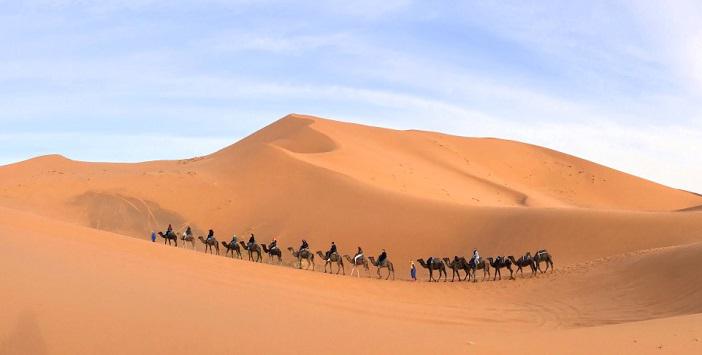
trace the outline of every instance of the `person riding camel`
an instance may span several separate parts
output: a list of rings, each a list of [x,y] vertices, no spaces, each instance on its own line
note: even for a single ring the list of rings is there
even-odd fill
[[[277,243],[277,239],[275,236],[269,245],[269,250],[273,251],[274,250],[278,248]]]
[[[192,235],[192,230],[190,226],[187,226],[187,228],[185,234],[187,237],[191,237]]]
[[[325,261],[329,261],[330,258],[332,254],[337,253],[337,248],[334,242],[332,242],[331,245],[330,249],[326,252]]]
[[[166,236],[171,236],[173,233],[173,229],[171,224],[169,224],[166,232]]]
[[[476,266],[480,263],[480,256],[477,249],[473,249],[473,254],[472,259],[473,265],[477,265]]]
[[[211,228],[208,232],[207,238],[207,242],[208,241],[214,238],[214,232]]]
[[[363,258],[363,252],[361,247],[359,245],[357,252],[354,257],[354,264],[358,264],[359,259]]]
[[[382,249],[382,251],[378,258],[378,265],[382,265],[385,261],[387,258],[387,254],[385,250],[386,249]]]
[[[256,243],[254,234],[252,233],[249,239],[247,247],[250,250],[252,250],[255,244]]]
[[[238,238],[235,233],[232,237],[231,242],[230,240],[230,245],[231,247],[235,246],[238,242]]]
[[[299,249],[299,253],[302,253],[304,249],[305,250],[309,251],[309,245],[307,241],[303,239],[302,242],[302,243]]]

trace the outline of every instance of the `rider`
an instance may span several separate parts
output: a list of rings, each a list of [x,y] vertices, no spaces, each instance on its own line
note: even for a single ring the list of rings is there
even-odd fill
[[[269,245],[269,250],[273,251],[273,250],[278,248],[277,243],[277,239],[275,236]]]
[[[357,264],[359,259],[359,258],[363,258],[363,252],[360,246],[359,245],[357,252],[354,257],[354,264]]]
[[[169,224],[167,229],[166,236],[168,236],[172,235],[173,231],[172,225],[170,224]]]
[[[329,261],[330,258],[332,254],[337,253],[337,248],[334,242],[332,242],[331,245],[330,250],[329,250],[326,252],[325,261]]]
[[[303,250],[307,250],[309,249],[309,245],[307,241],[303,239],[302,242],[301,246],[300,246],[299,250],[300,254]]]
[[[187,237],[191,237],[192,235],[192,230],[190,226],[188,226],[185,233]]]
[[[232,240],[230,242],[230,246],[234,246],[238,242],[238,238],[235,233],[232,237]]]
[[[385,249],[382,249],[382,251],[378,258],[378,265],[382,265],[382,263],[386,260],[387,256]]]
[[[214,231],[211,229],[209,229],[207,237],[207,241],[208,241],[214,238]]]
[[[480,261],[480,257],[477,249],[474,248],[473,251],[473,257],[472,255],[474,265],[478,265]]]
[[[255,237],[253,233],[252,232],[248,242],[248,249],[251,250],[255,244]]]

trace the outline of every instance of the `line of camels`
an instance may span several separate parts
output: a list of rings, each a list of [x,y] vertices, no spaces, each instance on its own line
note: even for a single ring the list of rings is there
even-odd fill
[[[547,250],[543,249],[538,251],[532,256],[530,252],[516,260],[514,256],[504,256],[481,258],[477,264],[473,258],[469,259],[456,256],[452,259],[431,257],[426,260],[422,259],[417,259],[420,265],[429,271],[429,281],[438,282],[444,275],[444,282],[448,281],[447,270],[452,269],[452,283],[457,276],[459,281],[470,281],[477,282],[476,274],[477,270],[483,270],[483,280],[490,278],[492,268],[494,272],[493,281],[501,278],[501,269],[507,269],[510,273],[510,279],[514,279],[514,274],[519,273],[523,274],[523,269],[529,267],[532,275],[537,275],[537,270],[542,273],[554,268],[552,257]],[[282,252],[280,248],[269,249],[266,244],[254,244],[250,246],[242,241],[237,243],[218,242],[215,237],[208,239],[198,235],[197,239],[205,246],[205,253],[220,255],[220,243],[225,250],[225,256],[237,257],[243,259],[242,250],[247,252],[248,260],[255,262],[263,262],[263,253],[268,254],[269,263],[277,262],[282,265]],[[354,258],[348,255],[332,254],[327,259],[322,251],[317,251],[316,255],[324,262],[324,272],[333,273],[333,265],[337,266],[336,274],[345,273],[345,267],[344,260],[352,266],[351,277],[355,274],[360,277],[360,268],[365,269],[367,276],[370,277],[370,265],[377,267],[377,278],[382,278],[381,269],[388,269],[386,280],[390,278],[395,279],[395,271],[393,263],[387,258],[379,263],[373,256]],[[291,247],[287,248],[297,262],[297,267],[301,269],[305,260],[305,269],[315,269],[315,253],[309,250],[299,251]],[[177,248],[179,239],[185,248],[189,243],[192,249],[196,249],[194,236],[183,234],[180,238],[174,233],[168,234],[158,232],[159,237],[164,238],[164,243],[169,245],[173,242]],[[540,269],[543,262],[546,266],[544,270]],[[439,273],[438,277],[434,278],[434,271]],[[465,277],[461,277],[460,271],[465,272]],[[513,266],[517,266],[517,271],[513,270]]]
[[[464,257],[455,256],[453,260],[446,257],[442,259],[431,257],[426,260],[422,259],[417,259],[420,265],[429,271],[429,281],[439,282],[443,274],[445,283],[447,280],[447,268],[452,270],[452,283],[457,276],[459,281],[470,281],[477,282],[476,274],[477,270],[483,270],[483,280],[491,278],[490,269],[494,270],[493,281],[502,279],[501,274],[501,269],[507,269],[510,273],[509,279],[514,279],[514,275],[518,273],[522,275],[525,268],[529,267],[532,277],[536,275],[537,271],[543,273],[554,270],[553,258],[547,250],[543,249],[538,251],[532,256],[530,252],[526,252],[523,256],[516,260],[514,256],[503,256],[482,258],[476,263],[473,257],[469,260]],[[462,279],[459,271],[464,271],[466,275]],[[434,278],[435,270],[439,273],[438,277]],[[545,269],[540,268],[543,262],[545,265]],[[512,266],[517,266],[515,271]]]

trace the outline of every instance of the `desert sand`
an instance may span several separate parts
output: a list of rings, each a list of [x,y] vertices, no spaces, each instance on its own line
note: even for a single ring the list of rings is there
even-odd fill
[[[126,353],[379,353],[424,353],[432,351],[511,353],[702,353],[702,196],[661,185],[560,152],[527,144],[490,138],[466,138],[431,132],[389,130],[300,115],[289,115],[219,152],[193,159],[126,164],[78,162],[55,154],[0,167],[0,278],[2,282],[0,324],[0,353],[25,354]],[[191,224],[197,237],[213,227],[219,240],[255,233],[260,243],[277,236],[281,247],[296,246],[306,237],[313,250],[326,250],[334,240],[342,253],[352,255],[359,244],[372,256],[385,247],[397,270],[397,281],[323,274],[291,268],[292,258],[285,252],[285,266],[236,260],[195,251],[148,242],[151,231],[164,229],[171,222],[178,231]],[[407,281],[409,261],[417,258],[465,256],[476,246],[483,256],[516,255],[546,247],[554,256],[555,272],[493,282],[427,283],[425,270],[419,269],[420,282]]]

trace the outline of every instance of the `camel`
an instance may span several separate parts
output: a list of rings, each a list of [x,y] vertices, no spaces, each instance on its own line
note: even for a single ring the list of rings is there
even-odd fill
[[[552,273],[554,269],[552,258],[550,254],[549,254],[547,250],[543,249],[536,252],[533,258],[537,268],[540,272],[545,273],[549,268],[550,266]],[[546,269],[542,271],[540,267],[541,262],[545,262],[546,264]]]
[[[260,262],[262,262],[263,258],[262,257],[262,250],[259,244],[254,244],[250,250],[247,244],[246,245],[243,241],[239,241],[239,243],[243,248],[245,250],[248,252],[249,261]],[[257,254],[256,258],[254,261],[253,255],[254,251]]]
[[[172,232],[164,234],[163,233],[159,231],[158,234],[160,237],[164,238],[164,245],[165,245],[167,241],[168,245],[171,245],[171,241],[174,241],[176,248],[178,245],[177,241],[178,239],[176,234]]]
[[[302,259],[306,260],[308,264],[307,269],[309,269],[311,265],[313,272],[315,268],[314,259],[314,254],[308,250],[306,249],[298,252],[294,248],[290,247],[287,248],[298,261],[300,270],[302,267]]]
[[[458,258],[456,255],[452,261],[448,258],[443,258],[444,263],[450,268],[452,269],[452,281],[453,283],[457,274],[459,281],[463,281],[467,279],[470,275],[470,268],[469,264],[464,257]],[[465,278],[461,279],[460,270],[464,270],[466,274]]]
[[[535,262],[532,258],[529,252],[528,252],[518,260],[515,260],[514,256],[508,256],[512,263],[518,267],[515,273],[520,273],[523,277],[523,267],[530,267],[533,276],[535,275],[537,270]]]
[[[487,275],[488,279],[490,276],[490,263],[485,260],[486,259],[482,259],[476,264],[474,258],[470,258],[472,259],[468,263],[469,269],[470,267],[471,274],[468,278],[469,282],[472,277],[473,282],[477,282],[476,275],[476,270],[483,269],[483,279],[484,281]]]
[[[392,274],[393,281],[395,279],[393,263],[388,259],[383,260],[382,264],[380,264],[376,261],[374,257],[370,256],[368,258],[373,266],[377,267],[377,270],[378,278],[381,278],[380,270],[383,268],[388,268],[388,275],[385,280],[389,279],[390,275]]]
[[[351,276],[352,276],[355,270],[357,273],[358,277],[360,277],[360,270],[357,270],[357,266],[361,266],[364,267],[367,272],[367,273],[370,278],[370,271],[368,261],[362,255],[360,258],[356,259],[352,258],[348,255],[344,255],[342,256],[348,260],[346,261],[354,267],[352,267]]]
[[[447,275],[446,266],[442,260],[434,257],[429,257],[425,263],[425,259],[417,259],[421,266],[429,270],[429,282],[436,281],[434,282],[439,282],[442,274],[444,275],[444,282],[448,281],[447,280]],[[439,271],[439,275],[437,279],[433,279],[433,273],[434,269]]]
[[[510,272],[510,279],[514,279],[513,275],[512,264],[511,260],[507,258],[498,256],[496,259],[489,257],[487,259],[490,265],[495,269],[495,274],[493,280],[494,282],[499,275],[501,281],[501,274],[500,269],[507,268]]]
[[[234,253],[236,253],[238,258],[242,259],[241,249],[239,245],[237,243],[233,242],[228,243],[224,241],[220,243],[224,246],[225,250],[226,248],[225,257],[229,254],[231,253],[232,254],[232,258],[234,258]]]
[[[195,250],[195,244],[194,240],[195,240],[194,236],[191,234],[189,235],[185,233],[184,232],[181,238],[181,239],[183,247],[186,248],[188,243],[190,244],[192,249]]]
[[[217,238],[212,237],[211,239],[207,239],[207,240],[201,236],[198,236],[198,238],[204,245],[205,243],[205,252],[206,254],[209,248],[210,253],[213,253],[213,247],[216,251],[217,255],[219,255],[219,245],[216,239]]]
[[[329,273],[333,273],[333,263],[337,264],[337,275],[341,270],[345,276],[345,270],[343,262],[343,258],[336,252],[331,254],[328,260],[325,257],[324,253],[321,251],[317,251],[317,254],[325,261],[324,270],[325,274],[328,266],[329,266]]]
[[[277,257],[279,263],[282,263],[282,251],[277,247],[273,249],[268,249],[268,246],[265,244],[261,244],[264,253],[268,254],[269,258],[269,262],[273,262],[273,257]]]

